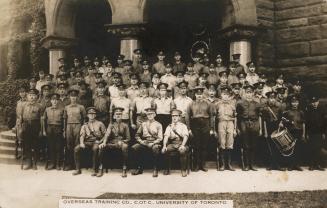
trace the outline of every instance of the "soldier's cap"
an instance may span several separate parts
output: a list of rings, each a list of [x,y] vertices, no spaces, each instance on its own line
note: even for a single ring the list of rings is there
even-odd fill
[[[168,84],[166,83],[159,83],[157,87],[158,87],[159,90],[167,90],[168,86]]]
[[[94,62],[99,62],[99,58],[97,57],[95,57],[93,61]]]
[[[88,107],[86,110],[87,114],[97,114],[97,111],[95,107]]]
[[[62,57],[57,60],[60,62],[66,61],[65,60],[65,58]]]
[[[81,61],[77,58],[74,58],[73,61],[75,62],[79,62]]]
[[[277,93],[280,94],[284,94],[287,89],[286,87],[278,87],[276,90]]]
[[[39,91],[36,89],[29,89],[28,94],[32,94],[39,95]]]
[[[172,68],[172,65],[169,63],[168,63],[164,66],[167,68]]]
[[[179,82],[177,86],[180,88],[184,88],[184,89],[188,87],[188,82],[183,80],[182,82],[181,80],[180,84]]]
[[[114,114],[122,114],[124,110],[124,108],[120,107],[115,107],[113,110]]]
[[[204,53],[203,56],[203,58],[208,58],[209,57],[207,53]]]
[[[196,94],[201,93],[202,94],[204,90],[204,87],[200,86],[197,86],[195,87],[194,88],[195,93],[198,93]]]
[[[140,88],[148,88],[149,84],[148,82],[140,82],[139,85]]]
[[[303,84],[301,80],[297,79],[295,81],[294,79],[293,85],[298,86],[302,86],[302,84]]]
[[[90,61],[89,57],[87,56],[85,56],[84,59],[84,61]]]
[[[53,79],[54,75],[52,74],[46,74],[45,76],[46,78],[50,78]]]
[[[96,82],[96,85],[100,88],[104,88],[107,84],[105,80],[104,79],[100,79],[100,80]]]
[[[46,73],[42,70],[41,70],[37,73],[40,75],[44,75]]]
[[[221,93],[225,93],[229,94],[231,91],[231,90],[228,86],[225,86],[221,87],[220,91],[221,89]]]
[[[126,85],[122,83],[121,83],[117,85],[118,90],[122,91],[126,89]]]
[[[263,82],[258,82],[253,85],[256,89],[263,89],[265,83]]]
[[[109,59],[105,56],[103,56],[102,61],[108,61]]]
[[[142,63],[143,67],[145,65],[149,65],[149,62],[147,60],[143,60]]]
[[[24,86],[20,86],[18,90],[20,92],[27,92],[27,88]]]
[[[232,55],[233,59],[233,60],[238,59],[240,58],[241,54],[239,53],[234,54]]]
[[[148,108],[145,109],[146,114],[149,114],[156,113],[156,109],[152,107]]]
[[[62,80],[66,80],[68,78],[69,74],[65,72],[59,72],[58,77]]]
[[[141,55],[142,52],[141,49],[135,49],[134,51],[133,49],[133,53],[139,55]]]
[[[119,55],[118,55],[117,59],[120,60],[124,60],[125,56],[121,54]]]
[[[251,85],[246,85],[242,88],[247,92],[248,91],[253,91],[254,89],[255,88]]]
[[[193,67],[195,65],[191,62],[190,61],[187,65],[187,67]]]
[[[208,90],[216,91],[217,89],[217,85],[215,84],[208,84]]]
[[[41,87],[41,91],[47,90],[51,90],[52,88],[52,86],[48,84],[46,84]]]
[[[58,93],[52,93],[51,95],[50,93],[50,98],[53,100],[59,100],[60,96]]]
[[[174,57],[179,56],[181,56],[180,52],[176,51],[174,54]]]
[[[30,82],[36,83],[37,82],[37,78],[36,77],[32,77],[29,79],[29,83]]]
[[[244,78],[246,78],[247,74],[245,72],[241,72],[237,74],[237,76],[239,79]]]
[[[283,74],[279,74],[276,79],[282,79],[283,80],[284,79],[284,75]]]
[[[60,82],[62,83],[58,83],[57,86],[58,88],[62,88],[66,89],[68,87],[68,83],[66,82]]]
[[[172,109],[170,113],[171,113],[171,116],[181,116],[182,113],[183,112],[177,109]]]
[[[309,100],[311,103],[315,103],[315,102],[319,101],[319,97],[317,96],[311,96]]]
[[[201,77],[206,78],[210,75],[206,72],[203,72],[199,73],[200,78]]]
[[[93,74],[95,75],[94,76],[97,78],[102,78],[103,73],[97,72]]]
[[[130,60],[125,60],[123,62],[125,67],[126,66],[132,66],[132,63],[134,63]]]
[[[251,67],[255,67],[255,66],[254,62],[250,61],[251,62],[246,63],[246,65],[248,68]]]
[[[236,83],[232,83],[231,86],[233,89],[240,89],[241,87],[241,83],[237,82]]]
[[[75,89],[70,89],[68,92],[68,94],[72,97],[77,97],[79,93],[79,91]]]
[[[108,66],[112,67],[112,65],[109,61],[108,59],[107,66],[110,67]]]
[[[157,55],[158,56],[165,56],[164,52],[163,51],[159,51]]]
[[[271,97],[276,97],[277,93],[273,91],[270,91],[265,94],[266,96],[266,97],[270,98]]]
[[[153,73],[152,74],[152,78],[156,77],[154,78],[160,78],[161,76],[159,73],[155,72]]]
[[[210,63],[209,66],[209,68],[215,68],[215,64],[214,63]]]
[[[139,80],[139,75],[137,73],[134,73],[130,74],[130,79]]]
[[[179,76],[183,77],[185,73],[184,72],[179,70],[180,71],[178,71],[174,74],[176,74],[176,77],[181,77]]]
[[[112,75],[114,78],[119,78],[123,75],[121,73],[117,72],[113,72]]]
[[[216,59],[220,58],[221,60],[222,56],[219,54],[217,54]]]
[[[258,73],[259,78],[262,79],[266,79],[266,75],[263,73]]]
[[[219,71],[219,75],[220,77],[225,76],[227,77],[228,76],[228,72],[226,71],[221,71],[220,73]]]
[[[83,77],[84,75],[83,71],[75,71],[74,74],[75,77],[79,76]]]

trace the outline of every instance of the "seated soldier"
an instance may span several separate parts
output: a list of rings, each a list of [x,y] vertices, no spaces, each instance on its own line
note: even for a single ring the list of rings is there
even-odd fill
[[[73,172],[73,175],[77,175],[81,174],[81,164],[80,152],[85,149],[91,149],[93,153],[93,167],[94,173],[93,171],[92,176],[96,176],[97,174],[98,163],[99,153],[99,144],[102,143],[101,140],[105,134],[106,133],[106,129],[103,123],[95,119],[97,113],[95,107],[88,107],[87,112],[88,122],[83,125],[80,132],[80,144],[75,147],[74,150],[74,156],[76,168],[75,172]]]
[[[152,152],[153,158],[153,164],[154,168],[153,173],[153,177],[158,177],[158,171],[157,169],[158,165],[158,160],[160,152],[163,132],[161,124],[155,120],[156,113],[154,107],[145,109],[147,117],[147,121],[143,122],[138,129],[137,134],[136,132],[135,138],[137,143],[132,146],[132,149],[135,154],[135,160],[137,167],[132,173],[132,175],[137,175],[143,173],[143,164],[141,160],[141,155],[144,151],[149,150]]]
[[[187,156],[188,148],[187,143],[189,136],[188,128],[187,127],[184,123],[180,122],[181,114],[182,116],[182,111],[175,109],[171,111],[172,121],[172,123],[167,127],[165,131],[163,145],[162,152],[165,156],[165,165],[166,170],[164,171],[164,175],[168,175],[170,170],[170,163],[171,155],[177,152],[180,156],[181,167],[182,177],[186,177],[187,175],[186,171],[187,167]]]
[[[122,117],[124,109],[125,108],[117,107],[114,110],[114,116],[115,122],[109,124],[107,131],[103,138],[103,142],[99,145],[100,151],[100,161],[102,165],[103,163],[103,157],[104,151],[108,149],[109,151],[115,149],[117,149],[121,151],[123,155],[122,176],[123,177],[127,177],[126,171],[127,167],[128,153],[128,144],[130,140],[130,133],[128,124],[127,124],[122,121]],[[97,176],[97,177],[101,177],[103,174],[103,169],[101,164],[100,169],[100,170]]]

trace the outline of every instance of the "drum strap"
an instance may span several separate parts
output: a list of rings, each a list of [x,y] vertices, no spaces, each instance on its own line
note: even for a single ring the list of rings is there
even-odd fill
[[[276,115],[268,105],[267,107],[268,109],[272,115],[273,115],[274,119],[278,120],[278,119]]]

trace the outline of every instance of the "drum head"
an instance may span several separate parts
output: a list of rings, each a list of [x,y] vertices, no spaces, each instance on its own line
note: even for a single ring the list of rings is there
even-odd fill
[[[283,130],[278,132],[277,130],[275,131],[271,134],[271,138],[275,138],[279,137],[284,134],[286,133],[286,129]]]

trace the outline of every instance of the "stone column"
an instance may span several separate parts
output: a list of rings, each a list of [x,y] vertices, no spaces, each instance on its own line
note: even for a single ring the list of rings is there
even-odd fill
[[[132,60],[133,50],[142,47],[141,42],[139,37],[145,30],[145,24],[141,23],[137,23],[139,24],[110,24],[106,25],[107,30],[108,32],[118,36],[120,39],[120,54],[121,54],[125,55],[125,59],[127,59]]]
[[[59,64],[58,59],[61,58],[65,58],[67,54],[66,55],[67,50],[68,50],[76,44],[76,40],[75,39],[65,38],[60,37],[48,36],[42,40],[43,46],[44,47],[48,49],[49,49],[49,73],[54,75],[58,72],[59,68]]]
[[[260,28],[253,26],[249,26],[235,25],[230,27],[229,27],[222,30],[218,31],[219,37],[229,42],[229,48],[230,52],[229,55],[229,59],[232,60],[232,55],[238,53],[242,54],[241,55],[240,60],[240,64],[246,66],[246,64],[250,61],[256,61],[255,58],[252,53],[252,49],[255,44],[255,41],[257,36],[260,29]]]

